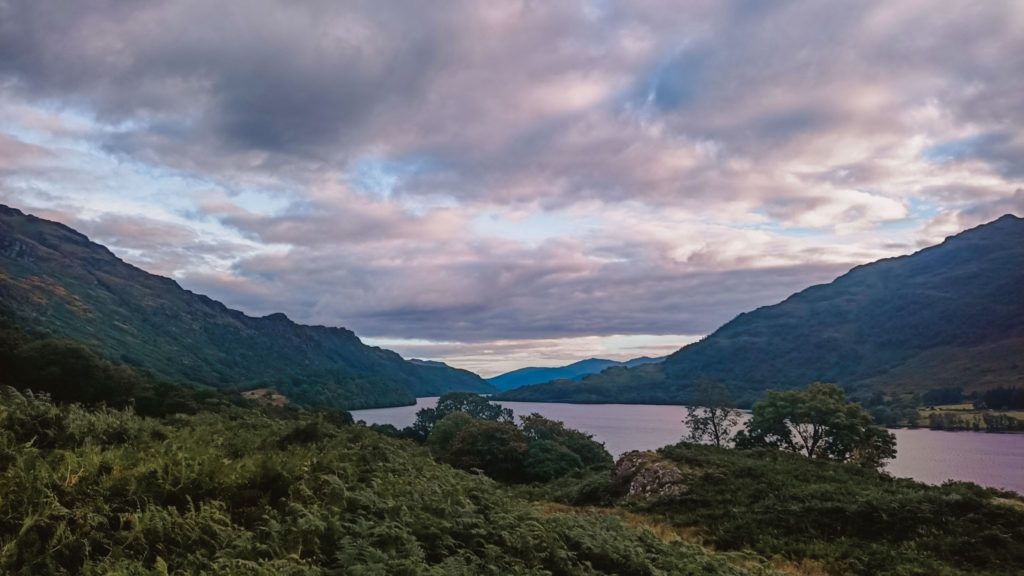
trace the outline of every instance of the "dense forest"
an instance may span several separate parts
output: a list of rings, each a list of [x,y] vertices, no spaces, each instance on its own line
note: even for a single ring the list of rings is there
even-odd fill
[[[893,392],[923,392],[931,388],[956,387],[976,391],[1019,383],[1024,371],[1024,302],[1020,288],[1024,283],[1024,219],[1010,215],[946,239],[943,243],[912,254],[859,266],[829,284],[810,287],[779,303],[739,315],[704,339],[679,350],[662,363],[629,368],[613,367],[579,381],[560,381],[503,392],[497,398],[509,400],[593,403],[611,402],[687,404],[700,381],[710,379],[727,385],[740,405],[751,405],[768,389],[801,388],[815,381],[835,382],[848,389]]]

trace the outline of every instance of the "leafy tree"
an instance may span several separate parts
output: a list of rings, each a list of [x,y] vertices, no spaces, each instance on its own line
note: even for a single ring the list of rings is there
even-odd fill
[[[719,383],[709,382],[704,382],[698,388],[696,399],[697,406],[686,406],[687,414],[683,422],[687,428],[686,439],[696,443],[710,443],[720,447],[728,445],[733,435],[733,431],[739,423],[739,412],[732,407],[733,403],[727,389]]]
[[[1024,430],[1024,420],[1015,418],[1006,414],[1000,414],[987,412],[982,415],[986,431],[991,432],[1007,432]]]
[[[426,442],[432,454],[438,457],[442,457],[449,452],[456,437],[465,427],[471,424],[475,420],[470,416],[463,412],[453,412],[443,418],[435,424]]]
[[[448,415],[454,412],[462,412],[475,419],[509,423],[513,422],[514,416],[512,410],[490,402],[485,398],[473,393],[459,392],[452,392],[440,397],[435,408],[424,408],[417,412],[415,421],[412,426],[413,434],[421,440],[426,440],[435,424]]]
[[[563,444],[552,440],[536,440],[529,442],[527,454],[524,463],[525,473],[532,480],[544,482],[560,478],[585,467],[579,456]]]
[[[565,427],[563,423],[545,418],[538,414],[521,417],[521,428],[510,422],[478,419],[463,411],[454,411],[435,423],[426,441],[426,445],[437,459],[462,469],[478,469],[494,479],[509,482],[534,481],[546,482],[586,468],[610,469],[613,462],[611,455],[590,435]]]
[[[515,482],[524,478],[524,464],[528,451],[527,439],[515,425],[509,422],[488,420],[474,420],[461,429],[452,440],[450,449],[442,458],[447,464],[467,470],[478,470],[490,477],[500,481]]]
[[[521,417],[521,426],[523,432],[532,445],[541,442],[552,442],[562,446],[577,457],[581,463],[580,467],[603,466],[609,466],[613,463],[613,459],[602,444],[594,440],[591,435],[567,427],[561,422],[548,419],[536,413]]]
[[[47,339],[30,343],[16,350],[9,368],[14,376],[12,380],[20,387],[49,393],[55,401],[62,402],[106,403],[121,405],[128,403],[137,387],[143,382],[131,369],[113,364],[101,358],[88,348],[75,342],[52,339]]]
[[[867,467],[878,467],[886,460],[895,457],[895,439],[892,434],[874,425],[870,415],[861,405],[847,400],[842,390],[834,384],[814,383],[805,391],[768,392],[767,398],[754,406],[753,415],[745,430],[737,434],[736,445],[741,448],[768,447],[801,453],[809,457],[854,462]]]

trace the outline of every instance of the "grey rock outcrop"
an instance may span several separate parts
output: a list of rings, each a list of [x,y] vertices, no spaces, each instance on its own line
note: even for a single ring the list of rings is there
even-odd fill
[[[686,477],[676,464],[650,451],[633,451],[625,454],[616,462],[615,478],[629,498],[641,498],[676,495],[686,491]]]

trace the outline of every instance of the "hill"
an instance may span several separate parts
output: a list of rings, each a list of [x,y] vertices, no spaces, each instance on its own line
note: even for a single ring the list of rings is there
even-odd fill
[[[664,358],[640,357],[623,362],[598,358],[591,358],[579,361],[569,365],[558,367],[527,367],[514,370],[486,380],[500,390],[507,390],[523,386],[544,383],[556,380],[579,380],[589,375],[599,373],[608,368],[616,366],[625,366],[629,367],[652,363],[662,362]]]
[[[417,396],[431,396],[453,391],[491,392],[493,387],[471,372],[442,365],[409,363],[392,351],[364,345],[352,331],[342,328],[299,325],[280,313],[258,318],[228,308],[220,302],[184,289],[173,280],[148,273],[117,258],[111,251],[64,225],[27,215],[13,208],[0,205],[0,308],[26,329],[80,342],[115,362],[130,365],[158,379],[225,390],[275,389],[299,405],[319,405],[350,409],[411,404]]]
[[[677,351],[660,364],[630,368],[612,368],[578,382],[557,382],[505,392],[500,397],[507,400],[586,402],[687,403],[695,383],[703,379],[716,380],[728,386],[740,404],[749,404],[766,390],[802,387],[819,380],[867,390],[915,391],[954,386],[975,390],[1024,383],[1024,219],[1010,215],[948,238],[943,243],[909,255],[858,266],[829,284],[813,286],[779,303],[742,314],[702,340]]]
[[[344,413],[210,407],[201,413],[161,419],[140,417],[132,411],[91,410],[79,405],[54,406],[34,395],[0,388],[0,433],[5,463],[0,472],[0,573],[15,576],[50,574],[188,574],[309,576],[331,574],[453,576],[480,574],[586,576],[649,574],[735,576],[776,574],[755,563],[678,541],[665,541],[620,519],[588,510],[552,511],[510,494],[508,489],[487,478],[434,462],[426,449],[352,425]],[[72,463],[74,471],[53,473]]]

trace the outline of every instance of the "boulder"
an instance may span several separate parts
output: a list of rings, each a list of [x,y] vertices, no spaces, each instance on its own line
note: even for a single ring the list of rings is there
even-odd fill
[[[676,495],[685,492],[686,488],[685,477],[677,465],[653,452],[647,451],[633,451],[625,454],[616,462],[615,475],[617,481],[629,498],[641,498]]]

